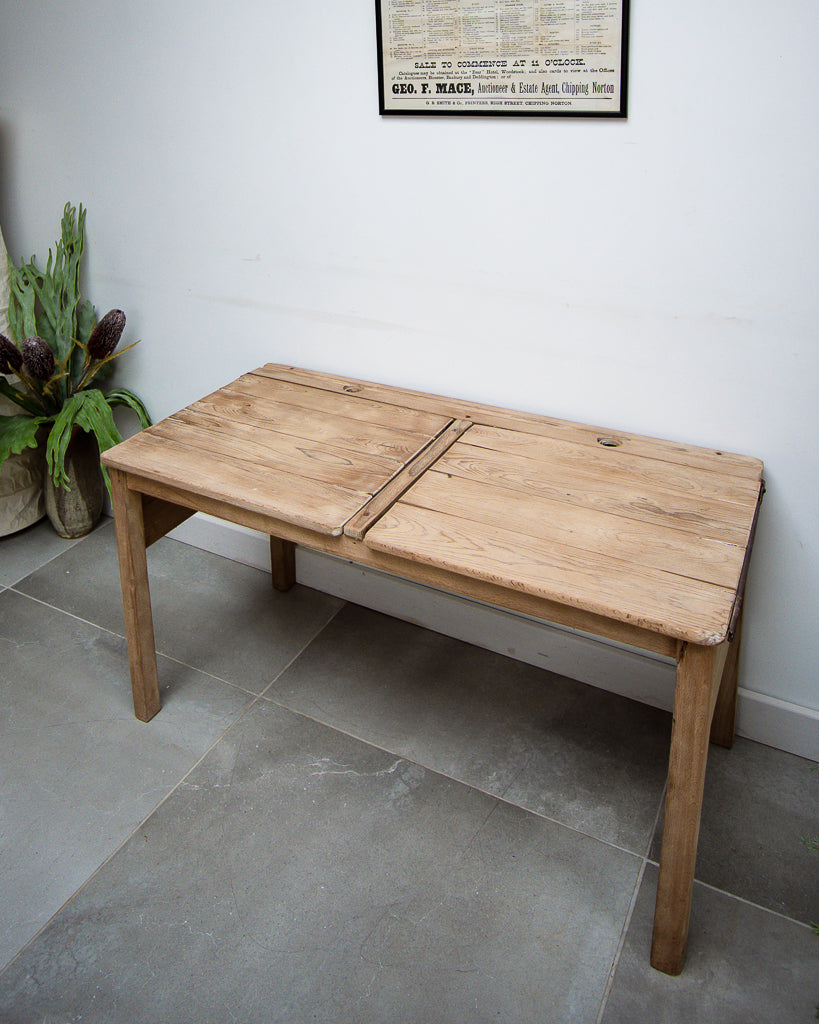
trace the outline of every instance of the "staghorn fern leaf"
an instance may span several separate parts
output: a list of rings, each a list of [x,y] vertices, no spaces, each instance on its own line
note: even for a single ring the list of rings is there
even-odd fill
[[[0,416],[0,466],[11,454],[20,454],[25,448],[37,448],[38,444],[37,434],[41,425],[46,421],[46,417],[34,417],[27,415],[12,415],[8,416]]]
[[[56,417],[47,442],[46,453],[48,469],[56,486],[67,487],[69,482],[65,469],[65,456],[75,426],[95,435],[101,453],[123,440],[115,425],[111,409],[104,395],[98,389],[89,389],[72,395]],[[110,490],[108,474],[103,466],[103,473]]]
[[[89,337],[97,320],[95,308],[89,300],[83,300],[78,307],[77,312],[77,325],[76,336],[78,340],[84,344],[87,343]]]
[[[142,429],[151,426],[151,419],[144,404],[134,393],[127,389],[123,388],[116,388],[105,393],[105,399],[111,407],[119,405],[124,405],[129,407],[135,411],[139,419]]]
[[[81,204],[78,213],[70,203],[66,203],[61,224],[61,238],[57,245],[57,258],[55,262],[55,278],[58,284],[56,331],[60,353],[63,358],[70,352],[74,338],[78,337],[77,320],[80,301],[79,278],[79,268],[84,249],[84,228],[86,212]]]
[[[38,333],[35,311],[36,294],[29,284],[28,268],[24,264],[18,269],[8,258],[9,278],[9,291],[8,314],[9,328],[18,347],[22,345],[25,338]]]
[[[84,340],[93,325],[94,311],[90,303],[80,301],[79,270],[84,248],[85,211],[80,204],[79,213],[70,203],[66,203],[61,222],[61,235],[54,252],[49,249],[45,272],[36,265],[34,257],[27,263],[23,262],[17,268],[9,259],[9,326],[19,347],[28,336],[39,335],[46,340],[58,363],[74,363],[73,354],[76,339]],[[69,376],[60,381],[60,399],[64,401],[69,395]]]

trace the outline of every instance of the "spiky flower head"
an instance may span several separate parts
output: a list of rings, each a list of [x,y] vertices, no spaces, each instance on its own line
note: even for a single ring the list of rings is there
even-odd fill
[[[38,336],[28,337],[23,345],[22,356],[24,365],[30,376],[38,380],[46,381],[55,373],[55,361],[53,353],[46,341]]]
[[[88,352],[94,358],[100,360],[108,356],[116,349],[124,329],[126,320],[124,312],[118,309],[112,309],[99,320],[93,329],[87,343]]]
[[[23,356],[19,349],[4,335],[0,333],[0,374],[8,374],[15,373],[21,368],[23,361]]]

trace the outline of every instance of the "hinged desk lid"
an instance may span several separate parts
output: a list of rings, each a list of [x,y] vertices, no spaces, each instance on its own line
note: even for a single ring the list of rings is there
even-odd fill
[[[339,535],[345,524],[408,462],[450,423],[449,417],[321,388],[321,375],[315,375],[310,385],[275,378],[261,370],[246,375],[104,453],[106,465],[329,535]]]
[[[761,462],[699,449],[684,459],[678,450],[670,462],[666,443],[604,435],[592,444],[585,433],[572,440],[526,429],[511,429],[476,423],[446,451],[365,535],[371,548],[542,597],[673,637],[702,644],[720,643],[728,634],[760,490]]]

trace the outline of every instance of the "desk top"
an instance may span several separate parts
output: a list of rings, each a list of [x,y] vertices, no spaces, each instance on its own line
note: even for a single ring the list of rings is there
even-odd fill
[[[702,644],[719,644],[732,630],[761,493],[762,463],[756,459],[283,366],[267,365],[244,376],[103,454],[106,466],[330,537],[347,537],[370,549],[543,598],[675,638]]]

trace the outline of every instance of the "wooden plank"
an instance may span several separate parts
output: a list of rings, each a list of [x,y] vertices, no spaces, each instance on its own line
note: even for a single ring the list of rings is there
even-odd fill
[[[366,545],[408,560],[419,560],[469,577],[483,579],[503,587],[518,590],[687,641],[711,646],[725,639],[733,602],[734,590],[643,567],[633,567],[626,562],[526,538],[512,532],[415,507],[400,501],[366,534]]]
[[[504,459],[511,453],[551,467],[565,468],[568,477],[577,469],[616,478],[624,477],[631,483],[644,483],[673,492],[706,497],[748,506],[756,503],[759,487],[759,480],[716,473],[705,469],[680,465],[629,453],[620,446],[611,447],[600,445],[593,447],[575,442],[558,440],[520,431],[477,425],[469,432],[469,445],[488,449]]]
[[[356,540],[361,540],[365,534],[414,482],[423,476],[425,472],[472,424],[468,421],[456,421],[444,431],[408,465],[387,484],[344,528],[344,534]]]
[[[416,409],[444,413],[455,418],[469,419],[478,424],[486,424],[597,446],[601,437],[614,439],[626,452],[682,465],[695,466],[721,474],[727,474],[759,480],[764,466],[760,460],[744,455],[620,431],[615,428],[583,424],[535,413],[512,410],[462,399],[456,399],[288,366],[268,364],[252,372],[258,375],[343,393],[350,388],[357,388],[356,396]]]
[[[507,455],[500,461],[497,454],[462,441],[453,446],[436,465],[436,471],[483,482],[497,487],[561,501],[568,505],[601,510],[624,517],[665,526],[733,544],[746,544],[750,522],[748,511],[734,503],[670,492],[659,487],[638,487],[626,479],[577,469],[568,475],[565,469],[549,467],[515,455]]]
[[[719,690],[715,697],[715,702],[710,731],[710,741],[729,749],[734,745],[737,706],[739,659],[741,651],[741,636],[742,618],[741,614],[734,628],[733,636],[730,641],[721,675]]]
[[[150,546],[193,515],[191,510],[165,502],[155,498],[145,498],[143,512],[146,548]]]
[[[515,493],[478,481],[452,476],[434,469],[424,474],[403,496],[403,503],[445,513],[470,523],[475,521],[522,534],[521,544],[533,537],[537,542],[559,544],[606,555],[640,565],[724,586],[736,586],[743,563],[744,551],[742,545],[728,544],[669,527],[653,524],[594,509],[567,506],[564,502],[522,492]]]
[[[185,418],[191,421],[198,415],[208,415],[228,423],[242,423],[252,427],[323,443],[349,451],[366,452],[376,457],[404,461],[413,454],[450,420],[438,417],[434,419],[435,430],[428,432],[406,430],[399,426],[373,422],[324,410],[290,406],[236,392],[231,385],[175,414],[172,418]]]
[[[273,517],[258,510],[246,508],[168,483],[132,476],[131,485],[142,493],[156,497],[296,544],[428,586],[576,630],[655,653],[673,659],[677,659],[679,642],[641,627],[568,606],[521,591],[511,590],[485,580],[467,577],[435,566],[394,556],[368,547],[345,536],[319,532]]]
[[[268,364],[254,370],[244,378],[253,376],[273,382],[282,387],[293,386],[313,389],[322,394],[322,401],[331,401],[333,395],[353,399],[364,408],[371,402],[380,407],[391,406],[418,415],[451,416],[449,410],[452,403],[441,396],[425,395],[393,386],[344,377],[332,374],[273,364]]]
[[[106,451],[104,457],[106,465],[213,498],[221,502],[290,522],[321,533],[340,534],[344,525],[371,497],[368,493],[303,479],[296,475],[259,467],[253,467],[225,458],[217,459],[207,453],[165,438],[156,437],[145,431]]]
[[[321,418],[291,408],[293,415],[291,422],[284,422],[288,417],[275,424],[239,412],[226,397],[227,406],[214,406],[208,412],[198,403],[169,417],[170,421],[180,421],[209,430],[228,431],[234,438],[244,438],[282,452],[300,451],[305,448],[328,450],[330,457],[355,458],[356,464],[378,473],[390,475],[404,462],[410,452],[416,450],[423,442],[424,434],[401,434],[399,439],[407,445],[390,444],[388,430],[363,431],[354,429],[356,422]]]
[[[451,417],[444,408],[428,411],[405,406],[399,402],[391,401],[386,402],[360,395],[353,384],[335,390],[322,387],[318,379],[308,384],[271,378],[251,373],[242,376],[221,391],[246,396],[281,405],[323,412],[329,415],[353,418],[360,421],[427,435],[438,432]]]
[[[383,465],[374,467],[368,464],[368,460],[315,443],[289,438],[269,431],[255,438],[233,428],[221,430],[217,422],[211,429],[191,424],[183,418],[171,417],[148,429],[148,434],[153,437],[169,439],[215,457],[223,457],[246,464],[249,468],[270,469],[296,474],[301,478],[333,484],[370,494],[375,493],[402,464],[396,461],[386,469]]]

